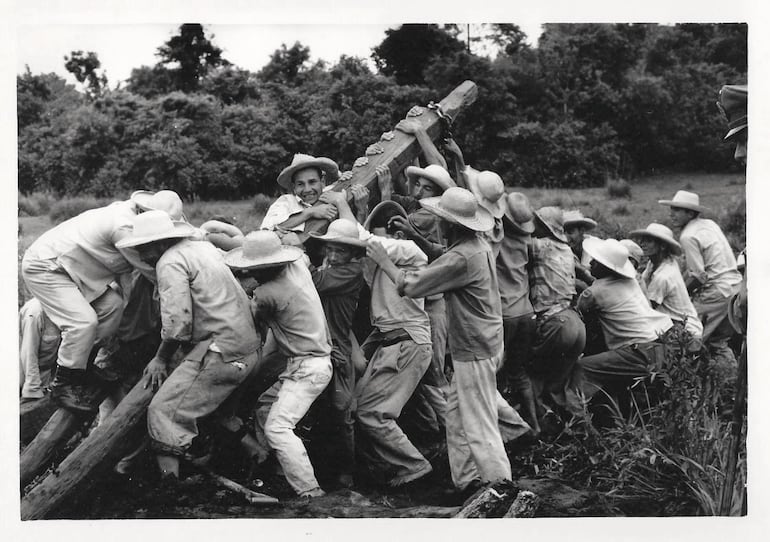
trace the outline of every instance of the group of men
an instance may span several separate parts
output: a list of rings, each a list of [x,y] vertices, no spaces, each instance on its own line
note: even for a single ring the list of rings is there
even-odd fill
[[[178,479],[180,460],[200,461],[201,419],[213,420],[231,434],[255,463],[264,465],[272,453],[289,485],[301,497],[324,495],[297,425],[314,405],[321,405],[326,438],[335,451],[335,483],[350,487],[363,462],[388,486],[406,488],[433,482],[433,465],[415,439],[420,430],[435,432],[445,444],[455,493],[462,496],[493,480],[512,478],[505,443],[546,433],[555,419],[581,415],[594,396],[619,397],[665,353],[665,337],[678,327],[694,350],[704,345],[731,367],[736,361],[726,341],[731,334],[728,305],[742,283],[734,255],[716,222],[703,217],[698,195],[682,190],[660,203],[669,207],[672,225],[682,230],[678,240],[667,226],[655,223],[631,232],[628,240],[602,239],[587,234],[599,225],[579,211],[546,206],[535,211],[523,193],[506,191],[500,175],[466,166],[459,148],[451,139],[443,143],[448,163],[418,123],[406,118],[396,128],[417,137],[425,164],[393,172],[386,166],[376,169],[381,201],[369,210],[370,192],[360,185],[336,191],[341,176],[334,160],[298,154],[277,180],[287,192],[269,208],[259,230],[246,234],[219,219],[195,228],[185,220],[180,198],[171,191],[135,193],[130,199],[76,216],[42,235],[23,255],[22,276],[34,299],[22,310],[22,398],[42,397],[39,370],[56,366],[50,394],[60,406],[85,413],[95,409],[91,387],[110,378],[96,358],[111,338],[160,328],[160,345],[144,370],[145,385],[157,390],[148,410],[147,431],[162,478]],[[731,138],[745,130],[745,88],[728,86],[719,99],[731,120]],[[280,376],[258,398],[243,393],[249,381],[270,369]],[[305,233],[305,223],[313,218],[330,221],[326,233]],[[249,428],[235,413],[246,405],[257,423]],[[137,318],[136,307],[157,305],[156,317]],[[368,306],[368,322],[357,322],[358,306]],[[153,287],[136,288],[140,278]],[[140,292],[145,303],[131,303]]]

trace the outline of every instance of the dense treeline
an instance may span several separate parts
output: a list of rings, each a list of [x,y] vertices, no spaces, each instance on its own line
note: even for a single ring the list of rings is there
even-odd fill
[[[714,105],[717,90],[722,84],[747,82],[746,25],[547,24],[536,48],[528,46],[516,24],[486,25],[486,39],[499,46],[495,59],[477,55],[458,38],[458,26],[408,25],[389,31],[372,53],[378,72],[374,74],[363,59],[342,56],[335,64],[310,63],[310,49],[298,43],[276,50],[268,64],[256,74],[231,65],[199,25],[186,25],[158,50],[159,64],[134,69],[125,86],[111,91],[95,54],[73,51],[65,65],[85,87],[82,93],[56,75],[26,73],[18,77],[19,190],[103,196],[137,188],[172,188],[189,198],[240,198],[259,193],[276,193],[275,177],[296,151],[332,157],[346,170],[383,131],[390,128],[414,105],[440,99],[465,78],[479,85],[479,99],[456,120],[453,131],[470,165],[498,171],[510,185],[561,187],[597,186],[610,179],[664,170],[719,172],[734,168],[729,146],[720,140],[725,126]]]

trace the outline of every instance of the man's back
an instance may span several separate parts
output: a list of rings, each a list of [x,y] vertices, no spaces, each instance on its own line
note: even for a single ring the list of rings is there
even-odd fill
[[[710,294],[725,297],[731,295],[741,280],[741,276],[737,269],[736,261],[731,248],[722,231],[716,223],[710,219],[696,218],[688,222],[683,229],[680,237],[680,241],[687,261],[687,273],[696,278],[703,284],[701,296]]]

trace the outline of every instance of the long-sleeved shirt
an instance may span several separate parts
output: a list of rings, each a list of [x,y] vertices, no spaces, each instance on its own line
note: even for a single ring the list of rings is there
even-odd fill
[[[85,298],[90,302],[102,295],[113,281],[122,274],[130,272],[134,267],[147,270],[148,266],[142,263],[133,249],[117,249],[114,244],[131,233],[131,223],[136,214],[134,205],[129,201],[120,201],[101,208],[86,211],[56,226],[39,237],[26,251],[25,258],[42,260],[55,259],[59,266],[67,272]]]
[[[678,265],[670,256],[662,261],[657,268],[653,269],[652,261],[648,263],[642,274],[642,281],[645,287],[647,298],[657,304],[656,310],[669,316],[674,320],[685,323],[685,329],[695,337],[700,338],[703,332],[703,326],[689,296]]]
[[[346,359],[350,358],[352,347],[349,335],[354,315],[358,304],[359,294],[364,282],[362,263],[356,259],[346,264],[317,268],[311,272],[313,282],[319,295],[326,317],[332,342],[340,351]]]
[[[531,235],[516,232],[511,228],[507,226],[504,236],[501,240],[499,253],[496,259],[496,268],[501,301],[503,318],[513,318],[533,313],[533,309],[529,296],[529,282],[527,269],[528,259],[528,247],[531,242]]]
[[[698,298],[704,302],[728,297],[735,292],[742,278],[737,268],[736,260],[727,240],[718,225],[710,219],[696,218],[688,222],[681,232],[680,241],[686,260],[686,266],[685,279],[693,277],[703,284],[698,293]]]
[[[575,293],[575,261],[574,256],[568,244],[549,238],[533,238],[530,247],[529,264],[530,298],[535,312],[547,316],[563,310],[569,306]]]
[[[283,223],[293,215],[311,207],[300,198],[293,194],[284,194],[277,199],[269,208],[261,224],[260,229],[274,230],[278,225]],[[291,231],[304,232],[304,222],[290,229]]]
[[[273,279],[254,288],[251,305],[255,319],[265,321],[273,332],[276,342],[281,353],[290,358],[301,358],[329,356],[331,351],[331,341],[321,300],[314,286],[310,271],[301,259],[287,264],[282,272]]]
[[[653,309],[644,295],[638,283],[634,278],[606,277],[597,280],[578,297],[577,309],[582,314],[596,313],[598,317],[608,349],[612,350],[636,344],[653,342],[673,325],[670,317]]]
[[[489,359],[499,355],[503,348],[502,313],[494,259],[489,244],[477,235],[460,241],[450,246],[446,252],[422,270],[405,272],[401,275],[398,286],[408,297],[423,297],[443,292],[446,298],[449,346],[454,361],[461,362]]]
[[[20,364],[23,390],[22,397],[43,397],[40,369],[52,368],[56,361],[59,345],[61,341],[60,331],[47,316],[36,298],[32,298],[23,305],[19,312],[20,352]]]
[[[162,255],[156,266],[162,323],[161,338],[196,343],[211,339],[226,362],[237,360],[256,351],[261,343],[251,312],[249,300],[243,289],[226,264],[219,250],[210,243],[203,241],[182,240],[171,247]]]

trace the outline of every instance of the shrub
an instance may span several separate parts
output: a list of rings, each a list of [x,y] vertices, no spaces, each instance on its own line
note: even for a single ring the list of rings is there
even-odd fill
[[[28,195],[19,194],[18,199],[18,216],[41,216],[47,214],[56,200],[52,194],[44,192],[39,192]]]
[[[630,210],[626,204],[618,204],[620,205],[615,205],[612,209],[612,214],[620,216],[627,216],[630,214]]]
[[[622,179],[612,180],[608,179],[606,183],[606,189],[607,193],[610,198],[622,198],[631,199],[631,185],[626,180]]]
[[[257,194],[254,199],[253,208],[255,215],[255,222],[260,225],[268,209],[275,199],[268,196],[264,194]]]
[[[49,216],[53,224],[57,224],[75,216],[87,210],[97,208],[108,204],[109,200],[86,197],[74,197],[61,200],[54,204],[49,212]]]
[[[744,194],[740,196],[734,196],[722,209],[718,217],[718,221],[721,227],[732,247],[736,251],[740,251],[744,249],[746,245],[746,199]]]

